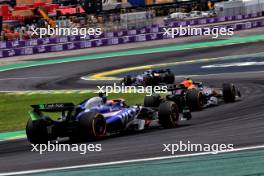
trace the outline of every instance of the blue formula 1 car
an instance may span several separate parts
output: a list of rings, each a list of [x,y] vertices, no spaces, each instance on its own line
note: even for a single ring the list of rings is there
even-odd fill
[[[137,105],[135,106],[127,106],[124,100],[121,99],[107,100],[105,96],[99,96],[88,99],[77,105],[70,103],[60,103],[48,104],[32,105],[33,110],[29,112],[30,116],[26,128],[27,137],[29,142],[34,143],[44,143],[64,137],[69,137],[70,140],[79,141],[96,140],[101,139],[112,134],[131,130],[140,131],[150,127],[154,124],[159,124],[166,128],[171,128],[176,127],[178,123],[182,118],[180,119],[177,105],[171,101],[165,101],[158,107],[154,108]],[[56,121],[43,114],[46,112],[61,112],[61,116]]]
[[[140,74],[135,77],[133,77],[130,75],[125,76],[121,82],[121,84],[123,84],[126,86],[153,86],[161,84],[173,84],[175,80],[175,76],[173,72],[169,69],[162,69],[158,70],[147,70]]]

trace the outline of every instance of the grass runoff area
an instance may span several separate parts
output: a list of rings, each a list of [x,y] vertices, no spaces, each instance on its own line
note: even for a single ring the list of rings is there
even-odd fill
[[[0,132],[3,132],[19,130],[24,130],[29,117],[28,112],[32,109],[30,105],[38,104],[53,103],[62,103],[71,102],[77,104],[88,98],[94,97],[98,95],[94,93],[76,94],[77,93],[58,94],[36,94],[32,95],[22,94],[12,94],[0,93]],[[132,94],[126,93],[128,94],[109,94],[108,99],[118,98],[122,98],[126,100],[127,104],[132,105],[143,103],[144,94]],[[58,114],[53,113],[52,119],[53,118],[59,117]]]

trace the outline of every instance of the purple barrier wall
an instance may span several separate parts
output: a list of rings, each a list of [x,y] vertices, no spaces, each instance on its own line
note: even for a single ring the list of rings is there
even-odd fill
[[[77,49],[97,47],[114,45],[130,43],[135,42],[139,42],[155,40],[168,39],[172,37],[164,35],[163,36],[163,32],[159,32],[157,26],[153,30],[151,29],[144,31],[139,31],[144,33],[143,34],[139,34],[133,30],[129,32],[136,35],[130,36],[122,36],[124,33],[122,35],[118,36],[120,34],[116,33],[109,34],[112,38],[101,38],[95,39],[91,41],[85,40],[79,41],[79,37],[71,37],[70,42],[64,43],[59,44],[55,42],[55,40],[64,41],[69,41],[69,37],[57,39],[51,38],[44,43],[51,45],[42,46],[36,45],[36,46],[21,48],[8,49],[0,51],[0,57],[7,57],[24,55],[39,54],[39,53],[54,52]],[[258,27],[264,27],[264,20],[256,20],[256,21],[241,23],[237,23],[220,26],[211,26],[214,27],[219,27],[217,28],[223,27],[228,28],[232,27],[235,30],[240,30],[253,28]],[[37,38],[33,43],[35,44],[39,42]],[[12,45],[16,45],[20,42],[13,42]],[[153,33],[144,34],[147,31]],[[179,37],[178,35],[174,37]]]
[[[262,16],[262,13],[260,12],[257,13],[244,15],[231,16],[221,17],[210,17],[197,19],[187,20],[187,24],[189,22],[190,24],[194,23],[199,24],[205,24],[204,22],[205,19],[207,22],[206,24],[211,23],[222,22],[226,21],[230,21],[246,19],[260,17]],[[179,22],[177,21],[173,21],[165,23],[167,26],[171,26],[175,27],[179,26]]]
[[[0,42],[0,49],[7,48],[6,46],[7,42]]]
[[[176,21],[168,23],[163,24],[159,24],[153,25],[139,29],[128,30],[116,32],[106,32],[99,36],[88,36],[84,39],[81,38],[81,36],[54,37],[48,38],[33,39],[18,41],[14,41],[0,42],[0,49],[17,48],[19,48],[29,46],[34,46],[51,44],[62,43],[72,42],[77,41],[94,39],[105,38],[119,37],[124,36],[131,35],[131,36],[140,34],[155,33],[159,31],[163,31],[162,27],[175,27],[191,25],[201,25],[220,22],[228,21],[245,19],[254,18],[262,16],[262,13],[256,13],[254,14],[240,15],[236,16],[226,17],[211,17],[205,18],[195,19],[184,21]]]

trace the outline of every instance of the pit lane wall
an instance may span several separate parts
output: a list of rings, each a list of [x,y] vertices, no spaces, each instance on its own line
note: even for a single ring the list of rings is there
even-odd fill
[[[262,13],[257,13],[255,14],[241,15],[229,17],[215,17],[209,18],[195,19],[184,21],[176,21],[163,24],[152,25],[139,29],[135,29],[123,31],[115,32],[106,32],[99,36],[87,36],[84,40],[79,36],[75,36],[55,37],[34,39],[18,41],[14,41],[0,42],[0,58],[16,56],[36,54],[42,53],[63,51],[68,50],[88,48],[114,45],[156,40],[169,39],[170,37],[162,34],[164,33],[163,28],[166,27],[175,27],[192,25],[209,25],[212,27],[221,27],[232,28],[237,31],[237,30],[252,29],[250,28],[263,27],[264,25],[264,19],[252,20],[253,19],[262,16]],[[222,22],[226,22],[228,21],[232,21],[232,23],[226,24],[216,25],[212,24]],[[244,19],[250,19],[253,21],[243,22],[239,22]]]

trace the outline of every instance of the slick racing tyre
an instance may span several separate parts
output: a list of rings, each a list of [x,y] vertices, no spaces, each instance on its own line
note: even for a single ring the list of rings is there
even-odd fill
[[[190,110],[195,111],[199,111],[203,109],[204,102],[203,100],[203,96],[201,92],[195,89],[189,89],[191,90],[187,90],[186,95],[186,100],[188,107],[189,105]]]
[[[144,101],[144,106],[147,107],[157,107],[159,106],[161,102],[161,98],[160,95],[156,94],[154,94],[150,96],[145,96]]]
[[[81,140],[86,140],[84,141],[91,140],[95,140],[102,139],[106,134],[106,121],[103,115],[99,113],[95,112],[88,112],[82,115],[81,116],[79,122],[79,127]]]
[[[165,128],[173,128],[177,126],[178,125],[179,117],[178,105],[171,101],[164,101],[166,102],[161,103],[158,110],[159,123]]]
[[[48,129],[46,128],[52,124],[52,120],[49,118],[43,118],[38,120],[32,121],[31,118],[30,118],[27,123],[26,128],[26,133],[28,141],[33,144],[43,144],[47,143],[47,142],[52,140],[51,134],[50,136],[48,133]]]
[[[143,79],[144,83],[144,86],[150,86],[154,85],[154,81],[153,77],[152,77],[148,75],[146,77],[145,75]]]
[[[131,86],[133,82],[131,76],[129,75],[127,76],[125,76],[123,80],[124,85],[127,86]]]
[[[236,97],[236,89],[234,85],[229,83],[225,83],[222,85],[223,93],[223,97],[224,101],[228,103],[229,102],[234,102]]]
[[[165,74],[164,79],[164,83],[169,84],[173,84],[175,81],[175,75],[174,74],[170,72],[170,73]]]

